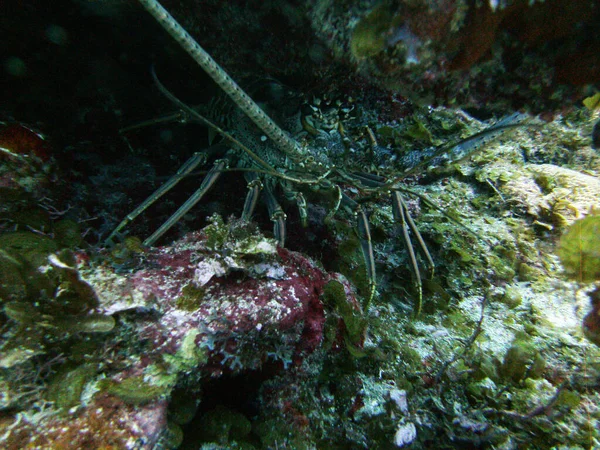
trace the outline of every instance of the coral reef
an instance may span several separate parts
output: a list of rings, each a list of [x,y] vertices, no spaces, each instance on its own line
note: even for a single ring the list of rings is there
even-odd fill
[[[189,235],[171,246],[146,251],[142,265],[133,273],[118,274],[111,265],[85,263],[78,272],[50,254],[49,261],[53,270],[62,270],[62,284],[52,302],[63,309],[51,312],[40,306],[39,317],[22,309],[23,302],[6,304],[3,311],[21,332],[26,331],[31,342],[33,325],[48,329],[52,342],[36,348],[13,344],[10,338],[3,346],[2,368],[7,369],[27,363],[32,357],[40,358],[49,346],[60,346],[54,330],[60,331],[60,340],[68,340],[71,333],[109,333],[117,325],[116,332],[100,342],[88,342],[88,350],[112,354],[110,360],[85,359],[81,361],[69,354],[47,382],[44,397],[58,409],[70,412],[68,422],[58,417],[47,416],[6,425],[10,436],[6,442],[9,447],[42,445],[61,446],[65,438],[48,431],[41,434],[31,432],[32,425],[47,430],[58,428],[76,431],[90,421],[102,422],[108,431],[95,430],[96,436],[83,435],[75,440],[76,445],[116,445],[123,448],[140,438],[148,448],[164,437],[168,404],[166,400],[174,389],[184,388],[194,392],[201,392],[201,381],[255,371],[268,373],[301,368],[304,360],[320,347],[324,339],[325,313],[320,297],[326,284],[337,283],[336,307],[341,310],[349,300],[357,308],[350,286],[342,277],[325,273],[306,257],[275,246],[275,241],[263,237],[256,228],[236,219],[226,224],[219,216],[213,216],[212,223],[203,230]],[[362,346],[347,316],[345,322],[354,347]],[[342,334],[342,325],[333,325],[333,336]],[[4,284],[19,287],[17,282],[8,279]],[[59,325],[50,314],[61,314]],[[214,436],[207,430],[205,439],[210,441]],[[179,425],[169,422],[169,429],[178,429]],[[76,334],[69,339],[72,345],[78,340]],[[91,284],[80,281],[80,272]],[[206,416],[204,421],[222,420]],[[53,277],[46,268],[44,277]],[[73,317],[71,310],[83,315]],[[93,307],[98,313],[88,314]],[[232,432],[232,440],[240,434]]]
[[[517,447],[522,442],[541,447],[564,441],[563,429],[581,430],[569,436],[569,445],[585,447],[597,440],[598,413],[594,385],[598,368],[594,363],[583,369],[580,362],[597,357],[598,350],[581,340],[583,335],[597,342],[597,300],[589,311],[584,290],[573,299],[569,282],[563,280],[554,252],[541,237],[551,229],[542,223],[543,215],[509,188],[512,177],[541,176],[535,170],[561,153],[557,148],[569,137],[569,125],[556,123],[540,134],[536,128],[520,130],[509,140],[491,145],[471,161],[422,176],[428,182],[410,187],[460,217],[470,217],[469,228],[480,236],[474,237],[437,210],[416,202],[422,235],[435,244],[436,278],[425,284],[425,301],[420,318],[411,318],[410,277],[402,251],[389,246],[394,225],[390,206],[384,203],[371,215],[375,254],[379,271],[379,294],[367,314],[361,313],[355,289],[341,275],[329,274],[304,255],[278,247],[254,225],[213,215],[207,226],[167,246],[145,250],[134,237],[99,253],[55,253],[70,240],[39,236],[23,232],[3,234],[3,264],[14,269],[3,271],[5,328],[3,354],[31,314],[20,307],[40,294],[31,287],[31,267],[42,267],[37,283],[52,283],[57,296],[39,304],[38,331],[28,325],[29,343],[34,336],[40,344],[3,365],[3,441],[6,448],[105,446],[124,448],[175,448],[203,444],[226,448],[402,447],[429,448],[437,444]],[[353,232],[342,219],[331,223],[338,260],[327,264],[340,268],[360,287],[361,259]],[[547,163],[546,175],[566,178],[552,188],[587,179],[574,170]],[[435,140],[436,124],[462,120],[439,108],[423,124]],[[398,143],[415,138],[401,131],[413,127],[411,122],[401,125],[385,124]],[[572,161],[586,158],[589,141],[579,140]],[[540,165],[523,162],[523,149]],[[583,308],[576,314],[573,300]],[[49,309],[56,299],[60,309]],[[475,189],[492,184],[496,189]]]
[[[597,64],[586,55],[598,45],[594,2],[418,0],[381,1],[238,2],[164,0],[164,4],[265,109],[296,120],[285,124],[305,148],[325,150],[340,170],[396,180],[436,267],[422,271],[422,308],[414,285],[415,273],[388,195],[377,189],[364,196],[349,183],[340,182],[349,198],[359,200],[368,216],[377,283],[373,301],[366,302],[371,286],[353,216],[333,189],[306,189],[306,217],[282,199],[288,218],[287,248],[277,247],[268,213],[258,210],[251,223],[239,220],[246,191],[245,172],[227,171],[209,194],[153,249],[140,244],[199,185],[202,174],[192,174],[109,245],[104,242],[112,227],[214,135],[171,110],[150,84],[150,63],[182,99],[200,103],[217,95],[212,87],[134,2],[71,0],[23,3],[9,0],[0,19],[6,55],[0,76],[11,88],[3,90],[0,131],[0,448],[232,449],[551,448],[586,449],[600,447],[600,319],[598,213],[600,206],[597,93],[592,87],[578,87],[597,73]],[[488,129],[519,107],[542,112],[546,121],[530,117],[494,139],[461,140]],[[470,158],[452,159],[467,146]],[[452,106],[419,106],[425,100]],[[144,128],[129,126],[153,118]]]

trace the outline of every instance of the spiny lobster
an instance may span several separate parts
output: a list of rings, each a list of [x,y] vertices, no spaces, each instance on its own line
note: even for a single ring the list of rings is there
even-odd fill
[[[383,194],[390,194],[394,218],[398,225],[407,249],[418,298],[415,310],[418,315],[422,296],[422,280],[417,255],[419,253],[429,272],[433,275],[434,264],[426,245],[410,213],[402,193],[415,194],[401,185],[402,181],[434,161],[442,159],[453,162],[467,158],[490,140],[523,123],[524,115],[514,114],[456,144],[436,149],[390,179],[364,172],[344,169],[344,143],[342,138],[333,139],[331,133],[319,136],[319,130],[313,130],[316,137],[313,141],[301,143],[287,133],[253,101],[172,16],[155,0],[139,0],[142,5],[203,69],[239,108],[233,129],[226,131],[177,98],[163,86],[153,72],[154,79],[161,92],[190,118],[205,124],[222,135],[229,144],[215,146],[209,150],[220,155],[196,192],[157,230],[143,242],[148,246],[152,245],[193,207],[197,204],[216,182],[222,172],[235,165],[235,170],[243,171],[248,184],[248,191],[242,211],[242,219],[250,220],[262,192],[271,219],[274,223],[274,235],[282,247],[286,242],[286,216],[275,195],[279,189],[287,199],[296,202],[303,225],[307,225],[307,202],[300,188],[305,187],[333,192],[336,200],[328,216],[332,216],[341,208],[351,211],[355,218],[355,226],[365,263],[369,285],[366,305],[373,299],[376,287],[376,275],[370,227],[363,204]],[[206,152],[200,152],[193,155],[171,178],[125,218],[108,237],[109,242],[133,220],[206,159]],[[348,191],[359,192],[358,196],[351,197]],[[378,146],[372,135],[372,146]]]

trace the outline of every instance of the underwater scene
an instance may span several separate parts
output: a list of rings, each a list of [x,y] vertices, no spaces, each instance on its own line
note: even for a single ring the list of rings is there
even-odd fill
[[[0,449],[205,450],[600,449],[600,3],[589,0],[4,0],[0,1]]]

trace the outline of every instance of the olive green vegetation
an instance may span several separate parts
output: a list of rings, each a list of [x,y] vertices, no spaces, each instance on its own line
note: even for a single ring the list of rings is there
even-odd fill
[[[557,252],[564,267],[569,277],[574,280],[581,282],[590,282],[600,280],[600,215],[590,215],[582,219],[575,221],[567,231],[561,238]]]
[[[62,220],[52,223],[40,208],[24,208],[17,211],[18,221],[38,230],[46,230],[46,234],[28,231],[16,231],[0,235],[0,306],[5,319],[0,354],[0,377],[9,387],[8,393],[12,398],[19,399],[21,390],[34,384],[41,388],[38,395],[53,402],[58,410],[67,410],[79,404],[84,387],[95,375],[99,365],[94,356],[102,344],[104,335],[114,329],[115,321],[113,317],[95,312],[99,303],[93,288],[81,278],[76,268],[75,257],[71,250],[81,244],[79,225],[71,220]],[[48,363],[54,366],[48,377],[35,377],[36,367]],[[18,367],[30,367],[31,375],[24,378]],[[38,397],[27,396],[28,401],[38,401]]]
[[[390,24],[390,14],[386,7],[381,6],[376,8],[359,22],[355,28],[352,37],[350,45],[351,51],[356,58],[360,59],[375,55],[385,49],[385,34],[389,28]]]
[[[76,333],[94,333],[111,331],[114,326],[113,317],[93,313],[99,302],[92,287],[82,280],[74,267],[76,258],[68,248],[58,251],[60,244],[46,236],[28,232],[14,232],[0,236],[0,249],[1,279],[0,300],[4,314],[11,320],[12,327],[6,335],[2,348],[4,357],[0,360],[0,366],[10,366],[22,362],[32,355],[49,352],[52,347],[58,347]],[[40,270],[39,266],[44,266],[44,270]]]
[[[114,245],[109,254],[109,259],[112,265],[121,269],[130,269],[134,267],[139,256],[143,255],[144,251],[141,239],[134,236],[132,237],[127,237],[121,242]]]
[[[432,144],[434,140],[431,132],[424,123],[419,120],[415,117],[415,120],[413,124],[405,130],[405,135],[410,138],[428,144]]]
[[[600,92],[596,92],[595,94],[591,96],[584,99],[583,102],[584,106],[591,111],[593,111],[600,108]]]
[[[515,340],[506,353],[500,368],[500,375],[506,380],[516,383],[520,382],[527,377],[532,378],[539,378],[543,372],[546,364],[544,359],[539,350],[533,343],[522,340]]]
[[[176,301],[176,306],[180,309],[191,312],[198,309],[205,296],[206,291],[204,288],[196,286],[194,283],[190,283],[183,287],[179,296]]]
[[[347,277],[350,281],[365,298],[368,297],[370,290],[370,284],[368,279],[367,272],[358,237],[350,225],[341,221],[334,220],[329,224],[334,233],[342,239],[338,245],[338,253],[335,261],[333,261],[333,270],[342,274]]]
[[[334,309],[341,317],[344,323],[347,335],[351,343],[355,345],[360,343],[364,336],[367,324],[366,320],[356,306],[351,305],[348,300],[342,282],[333,280],[326,284],[323,290],[324,303]]]
[[[101,390],[117,397],[129,404],[138,405],[148,403],[162,396],[166,396],[171,390],[171,386],[167,385],[157,385],[146,381],[144,375],[133,376],[117,381],[110,379],[100,380],[99,385]]]
[[[67,410],[75,406],[79,405],[82,392],[87,382],[91,380],[95,374],[97,368],[95,364],[87,363],[76,365],[69,363],[62,366],[54,376],[50,380],[47,389],[47,399],[54,402],[56,407],[63,410]]]
[[[215,442],[222,445],[225,445],[231,442],[239,441],[243,442],[250,433],[252,428],[250,421],[242,414],[220,405],[214,409],[204,414],[201,422],[202,438],[203,442]]]

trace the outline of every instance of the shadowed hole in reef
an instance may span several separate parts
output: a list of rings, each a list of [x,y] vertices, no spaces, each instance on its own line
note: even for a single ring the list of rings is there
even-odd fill
[[[217,442],[225,444],[232,440],[248,442],[260,447],[260,440],[249,431],[253,419],[258,415],[260,410],[259,397],[260,388],[263,382],[275,373],[275,366],[258,371],[251,371],[235,376],[224,376],[218,379],[209,381],[203,385],[200,404],[194,417],[189,423],[182,427],[184,435],[180,450],[196,450],[205,442]]]

